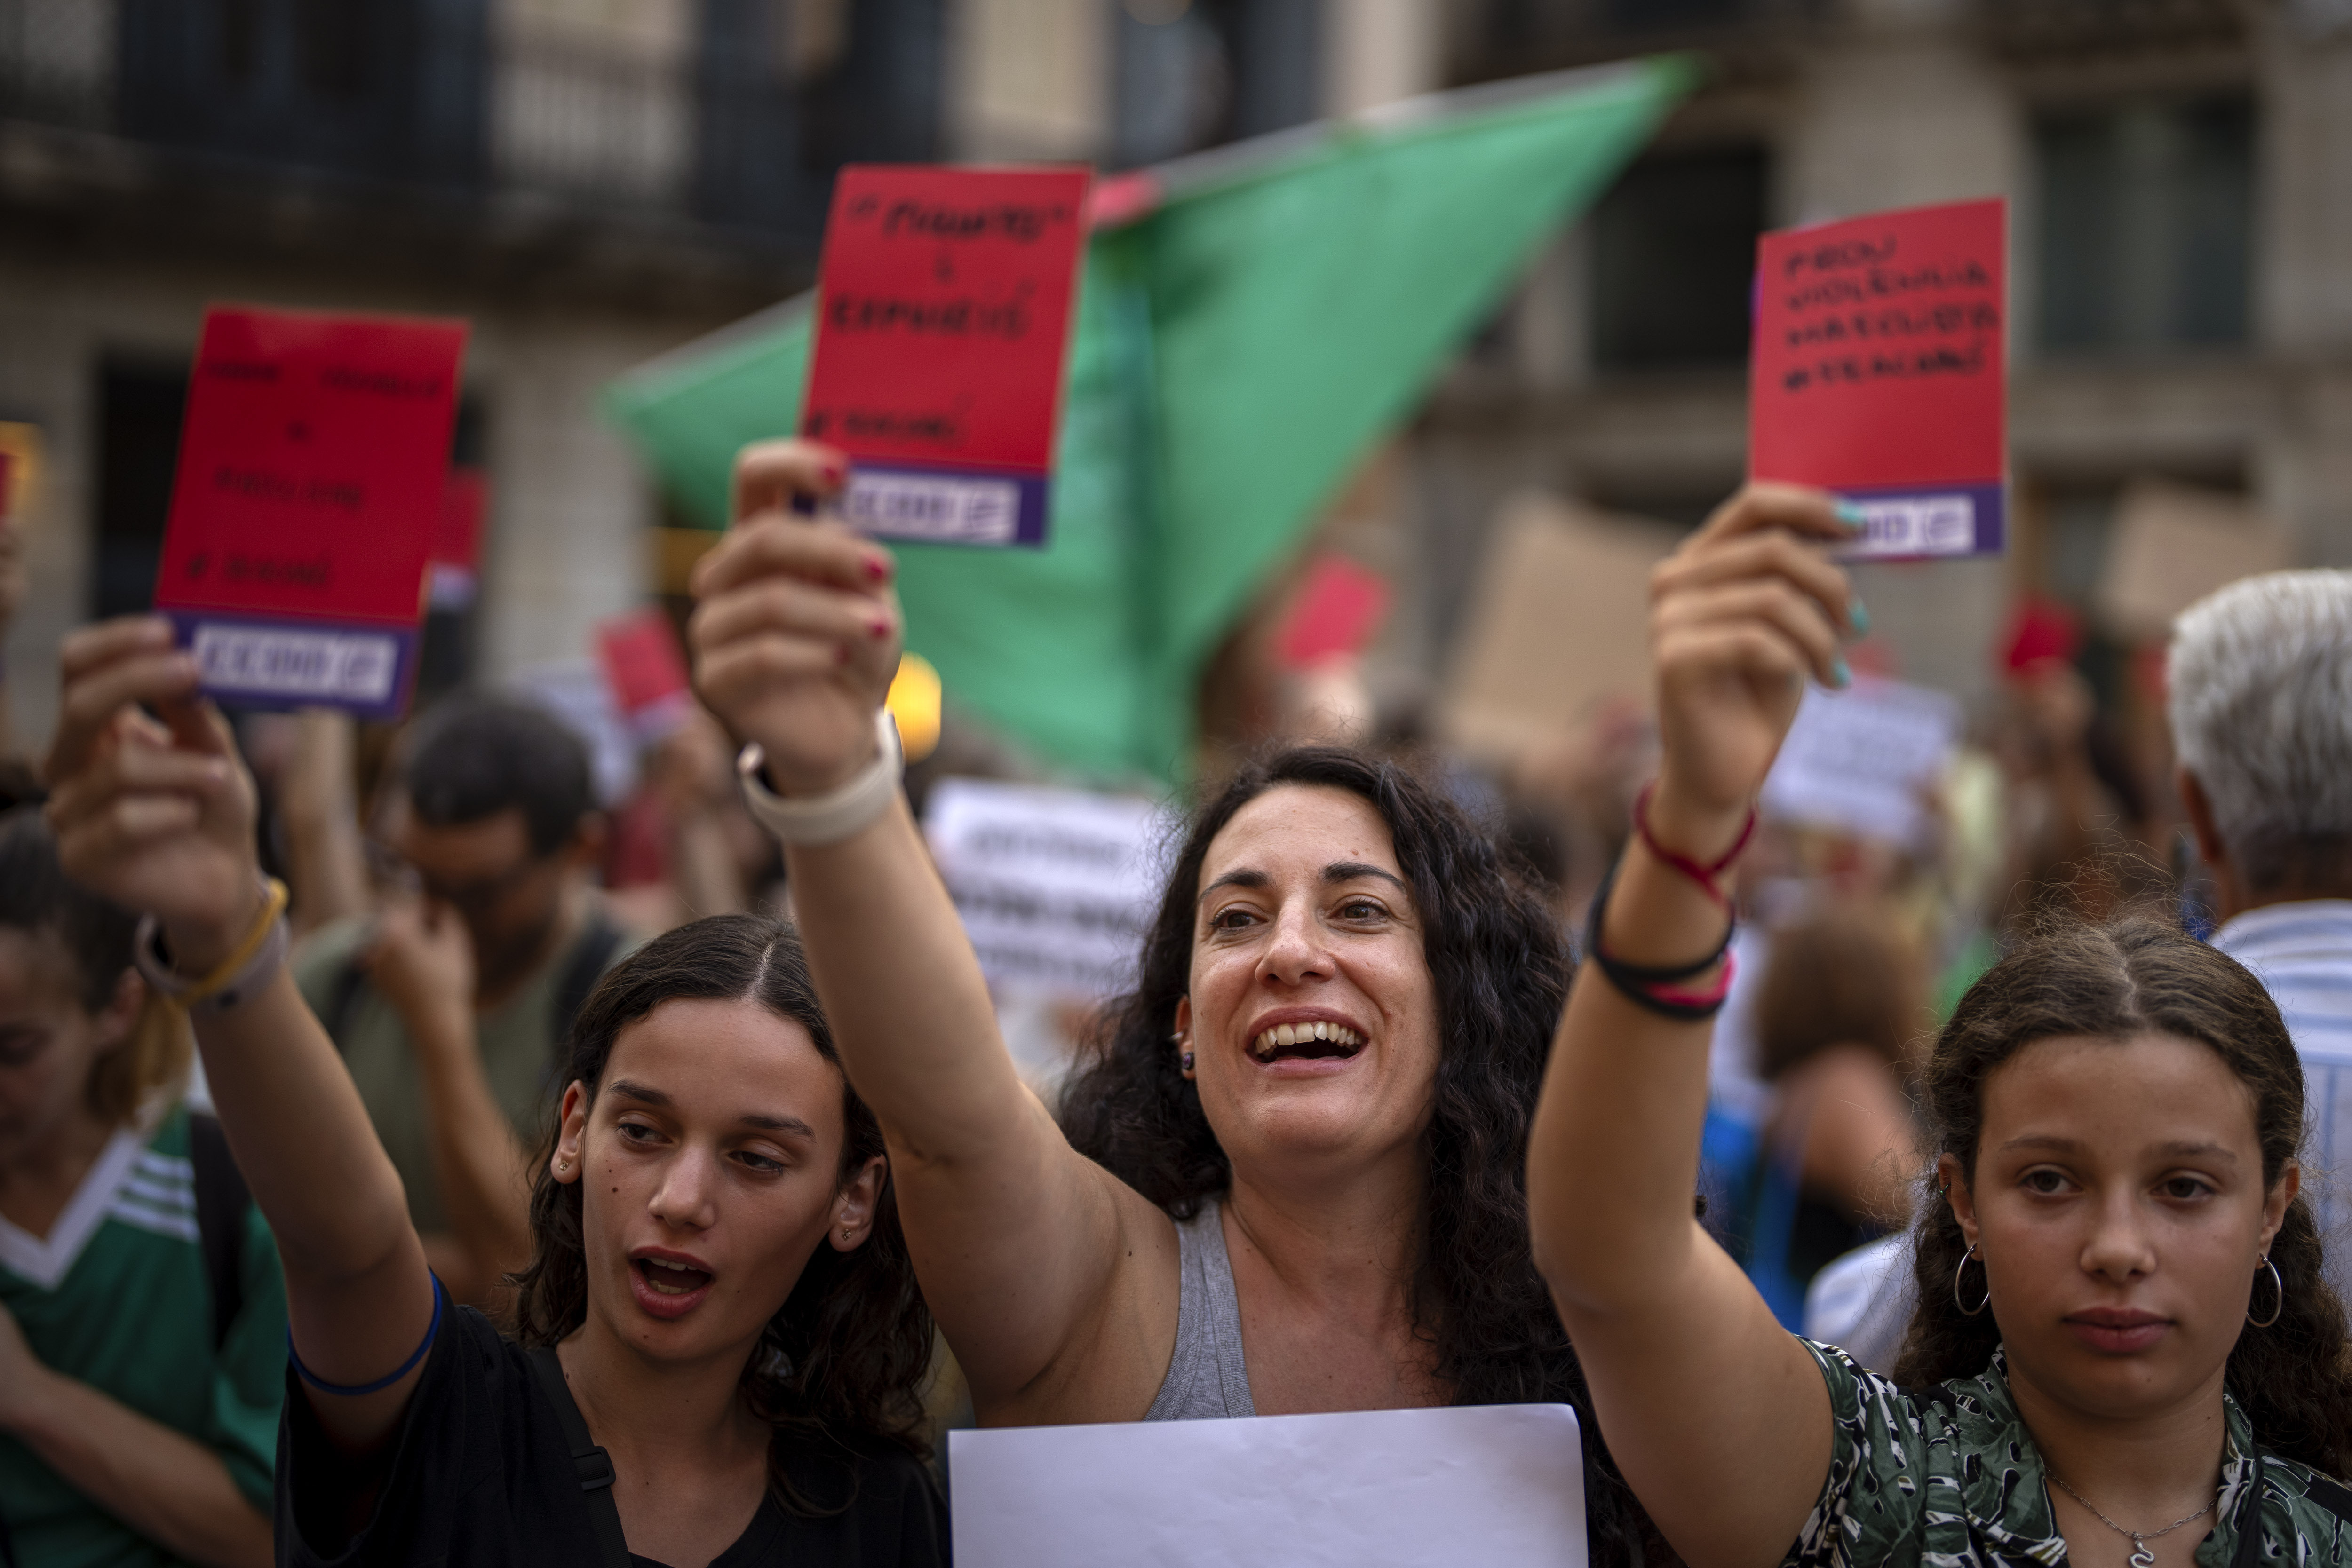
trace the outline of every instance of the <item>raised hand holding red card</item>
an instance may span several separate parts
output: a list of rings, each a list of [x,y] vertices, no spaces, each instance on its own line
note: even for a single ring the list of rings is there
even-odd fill
[[[1937,558],[1997,553],[2005,538],[2005,334],[2007,309],[2004,201],[1991,200],[1906,210],[1765,235],[1759,239],[1751,385],[1749,472],[1755,476],[1832,489],[1862,508],[1868,529],[1846,559]]]
[[[877,537],[978,545],[1043,545],[1088,172],[1083,168],[982,170],[909,165],[845,167],[837,181],[822,262],[818,323],[801,431],[856,460],[842,509],[850,523]]]
[[[198,661],[205,691],[221,697],[261,705],[323,704],[378,717],[398,715],[413,685],[426,563],[443,508],[465,323],[217,307],[207,312],[194,371],[154,603],[172,619]]]

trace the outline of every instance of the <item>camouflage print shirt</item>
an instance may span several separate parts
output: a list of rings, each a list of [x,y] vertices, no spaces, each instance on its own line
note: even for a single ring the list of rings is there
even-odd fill
[[[1931,1391],[1907,1390],[1862,1367],[1840,1349],[1805,1341],[1823,1374],[1831,1396],[1834,1432],[1831,1465],[1821,1497],[1782,1568],[2060,1568],[2069,1558],[2053,1517],[2042,1459],[2012,1402],[2000,1350],[1979,1376],[1952,1380]],[[2194,1556],[2200,1568],[2251,1568],[2254,1564],[2352,1564],[2352,1490],[2302,1464],[2263,1453],[2259,1500],[2255,1496],[2251,1425],[2235,1400],[2227,1400],[2227,1446],[2217,1519]],[[2085,1568],[2124,1563],[2132,1543],[2116,1535],[2112,1558],[2096,1556]]]

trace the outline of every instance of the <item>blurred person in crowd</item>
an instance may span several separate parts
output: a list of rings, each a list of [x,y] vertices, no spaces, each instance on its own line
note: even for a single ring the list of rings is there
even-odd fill
[[[185,1022],[144,984],[133,963],[135,917],[68,881],[37,806],[0,813],[0,1542],[25,1568],[107,1564],[262,1564],[270,1561],[272,1479],[282,1388],[286,1307],[275,1246],[241,1181],[217,1123],[183,1103],[191,1056]]]
[[[830,1563],[927,1568],[945,1560],[945,1512],[920,1454],[930,1327],[897,1225],[881,1132],[843,1077],[792,932],[772,919],[720,916],[670,932],[614,967],[587,998],[559,1072],[562,1102],[533,1165],[530,1262],[518,1289],[519,1343],[443,1291],[352,1077],[285,969],[286,930],[255,859],[255,793],[226,722],[194,697],[192,664],[170,649],[168,623],[141,617],[83,630],[65,644],[64,721],[48,761],[62,860],[79,882],[158,921],[172,965],[158,983],[184,987],[216,1103],[283,1257],[290,1319],[275,1533],[279,1562],[483,1564]]]
[[[4,643],[26,590],[28,575],[23,530],[9,507],[9,497],[0,493],[0,645]],[[14,755],[5,645],[0,647],[0,758]],[[5,477],[0,477],[0,486],[8,483]]]
[[[2340,1186],[2352,1143],[2352,572],[2311,570],[2247,578],[2204,599],[2179,616],[2168,656],[2169,717],[2179,763],[2178,786],[2217,900],[2214,945],[2252,969],[2281,1010],[2301,1059],[2310,1111],[2305,1190],[2329,1246],[2339,1296],[2352,1281],[2352,1206]],[[1842,1345],[1871,1367],[1889,1367],[1916,1294],[1905,1240],[1892,1238],[1826,1270],[1807,1315],[1808,1332]]]
[[[898,790],[891,730],[878,716],[899,641],[889,556],[834,520],[809,521],[789,508],[837,496],[847,471],[840,455],[796,441],[751,447],[738,460],[738,524],[698,567],[691,634],[698,694],[752,752],[745,774],[755,813],[782,839],[814,972],[850,1077],[886,1130],[917,1270],[985,1424],[1106,1422],[1585,1398],[1577,1359],[1528,1260],[1520,1191],[1523,1138],[1541,1052],[1570,971],[1566,944],[1541,900],[1509,876],[1486,834],[1402,768],[1339,748],[1292,748],[1239,770],[1194,818],[1144,944],[1138,990],[1120,1006],[1095,1060],[1066,1090],[1062,1125],[1023,1084],[1001,1040],[979,964]],[[1585,1495],[1596,1563],[1637,1556],[1645,1531],[1596,1445],[1586,1451]]]
[[[1645,825],[1622,862],[1560,1025],[1532,1141],[1528,1197],[1537,1256],[1591,1375],[1601,1427],[1629,1482],[1675,1551],[1696,1568],[1793,1563],[2108,1562],[2129,1552],[2137,1568],[2262,1562],[2352,1563],[2352,1493],[2331,1479],[2352,1463],[2352,1383],[2344,1319],[2299,1181],[2303,1077],[2276,1008],[2243,966],[2179,931],[2148,921],[2058,925],[2021,943],[1964,996],[1922,1072],[1927,1138],[1940,1187],[1914,1226],[1918,1306],[1893,1379],[1785,1333],[1755,1287],[1691,1218],[1710,1020],[1722,992],[1730,859],[1809,677],[1836,684],[1855,620],[1848,580],[1822,553],[1860,518],[1818,493],[1759,483],[1736,496],[1657,575],[1651,622],[1664,756]]]
[[[1839,902],[1828,904],[1774,931],[1753,1013],[1755,1067],[1770,1092],[1744,1228],[1748,1274],[1785,1326],[1799,1327],[1806,1285],[1823,1266],[1879,1234],[1907,1224],[1918,1164],[1917,1134],[1905,1095],[1907,1043],[1924,1019],[1917,958],[1895,912],[1880,902]]]
[[[570,729],[538,707],[511,698],[458,694],[419,719],[383,826],[393,883],[379,912],[321,927],[295,952],[296,983],[342,1055],[405,1191],[434,1266],[458,1301],[481,1302],[527,1250],[522,1149],[553,1103],[569,1026],[599,977],[636,941],[607,911],[589,875],[604,852],[604,819],[595,808],[587,749]]]
[[[744,811],[724,731],[698,706],[648,751],[642,783],[614,816],[604,875],[607,899],[615,916],[634,930],[656,934],[699,916],[748,910],[774,876],[775,847]]]
[[[372,911],[375,901],[369,879],[357,779],[357,727],[350,715],[334,709],[312,708],[291,713],[252,713],[239,719],[240,744],[261,793],[261,842],[265,869],[282,869],[289,889],[289,918],[298,941],[323,926]]]
[[[2178,786],[2200,858],[2210,873],[2219,927],[2212,943],[2256,972],[2275,999],[2301,1055],[2312,1114],[2305,1158],[2315,1167],[2317,1212],[2336,1262],[2339,1293],[2352,1281],[2352,1197],[2338,1185],[2352,1175],[2352,572],[2306,570],[2247,578],[2199,601],[2179,618],[2168,654],[2168,714],[2179,765]]]
[[[2151,811],[2147,797],[2099,711],[2095,693],[2074,664],[2084,646],[2080,622],[2070,609],[2054,601],[2032,599],[2015,612],[2002,658],[2002,701],[1991,747],[2005,774],[2011,861],[2004,884],[2012,889],[2002,924],[2012,928],[2032,924],[2036,912],[2054,906],[2098,919],[2152,890],[2147,873],[2156,865],[2147,850]]]

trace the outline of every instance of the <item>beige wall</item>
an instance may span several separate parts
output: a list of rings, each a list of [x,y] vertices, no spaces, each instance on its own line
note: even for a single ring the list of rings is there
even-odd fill
[[[944,115],[950,156],[961,160],[992,162],[1091,160],[1108,146],[1110,106],[1112,0],[950,0],[948,14],[949,98]]]

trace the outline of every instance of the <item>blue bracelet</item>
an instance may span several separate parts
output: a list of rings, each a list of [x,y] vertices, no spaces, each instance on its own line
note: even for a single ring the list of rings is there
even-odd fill
[[[395,1370],[383,1378],[362,1385],[335,1385],[320,1378],[304,1364],[295,1348],[290,1325],[288,1331],[288,1354],[291,1365],[305,1384],[326,1395],[346,1397],[358,1396],[378,1392],[394,1385],[415,1368],[432,1348],[442,1316],[445,1293],[437,1276],[428,1272],[434,1286],[434,1310],[425,1335],[414,1353]]]

